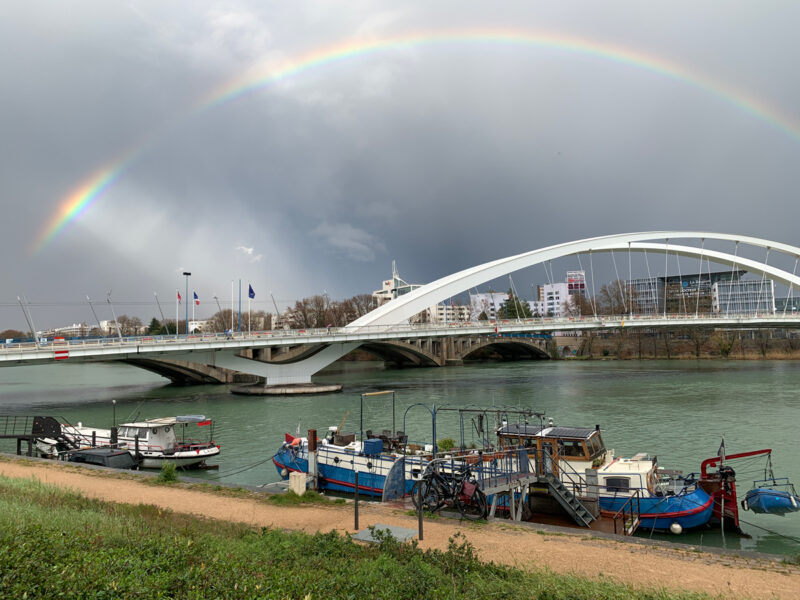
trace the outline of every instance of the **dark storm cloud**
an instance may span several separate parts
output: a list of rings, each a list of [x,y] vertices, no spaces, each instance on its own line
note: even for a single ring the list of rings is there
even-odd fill
[[[252,281],[263,303],[271,290],[282,302],[327,290],[334,298],[375,290],[396,259],[405,278],[421,283],[472,265],[541,246],[607,233],[672,228],[738,232],[797,244],[795,201],[800,151],[794,108],[799,98],[794,72],[796,7],[740,3],[672,3],[658,6],[626,3],[507,3],[504,13],[479,2],[400,6],[395,3],[350,3],[346,11],[325,3],[186,3],[134,2],[124,5],[84,1],[61,5],[39,2],[7,4],[0,11],[0,66],[5,78],[0,104],[0,190],[3,200],[3,302],[12,304],[19,292],[44,301],[104,295],[108,289],[145,317],[153,316],[153,291],[170,302],[187,268],[207,310],[213,294],[229,299],[231,280]],[[567,35],[664,59],[699,74],[705,85],[725,85],[786,116],[777,126],[700,86],[644,68],[585,53],[486,42],[427,44],[372,52],[299,73],[242,98],[199,113],[193,109],[213,92],[258,64],[276,65],[340,43],[459,28],[516,30]],[[25,252],[71,191],[135,147],[142,150],[102,196],[38,254]],[[48,326],[85,318],[68,310],[47,315]]]

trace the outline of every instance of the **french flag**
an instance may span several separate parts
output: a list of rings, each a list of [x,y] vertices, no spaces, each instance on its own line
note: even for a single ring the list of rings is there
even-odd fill
[[[195,305],[199,306],[199,299],[196,293],[197,292],[193,292],[193,296],[195,304]]]

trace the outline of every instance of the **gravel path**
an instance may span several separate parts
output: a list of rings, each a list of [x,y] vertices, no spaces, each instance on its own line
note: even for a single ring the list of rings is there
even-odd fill
[[[593,538],[583,533],[553,534],[501,521],[485,524],[460,523],[454,520],[441,519],[425,521],[423,548],[446,549],[450,537],[460,530],[473,545],[482,559],[526,569],[547,568],[557,572],[609,579],[645,588],[664,588],[705,592],[730,598],[800,598],[800,568],[765,559],[749,558],[700,552],[691,548],[679,549]],[[62,464],[20,460],[0,460],[0,474],[17,478],[33,478],[77,491],[86,496],[114,502],[154,505],[174,511],[253,525],[313,532],[335,530],[354,534],[352,505],[280,507],[266,503],[263,497],[241,498],[193,489],[183,485],[159,486],[141,481],[135,476],[126,476]],[[360,507],[360,524],[363,529],[378,522],[416,530],[416,519],[396,507],[364,502]]]

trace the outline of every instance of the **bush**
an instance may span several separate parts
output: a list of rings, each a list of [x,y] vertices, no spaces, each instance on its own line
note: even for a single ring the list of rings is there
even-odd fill
[[[444,438],[439,440],[438,440],[437,444],[440,451],[450,451],[455,447],[456,443],[455,439],[449,438]]]
[[[161,483],[173,483],[179,481],[176,473],[176,464],[169,462],[167,462],[162,465],[157,481]]]

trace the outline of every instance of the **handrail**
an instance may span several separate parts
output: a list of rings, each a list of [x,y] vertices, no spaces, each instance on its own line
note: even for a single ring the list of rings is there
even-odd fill
[[[630,519],[632,524],[639,519],[641,514],[640,503],[640,490],[637,488],[629,498],[612,517],[614,525],[614,533],[618,535],[618,523],[620,523],[624,534],[629,536],[628,529],[625,525],[626,521],[626,514]],[[635,502],[635,511],[634,508],[634,500]],[[636,519],[633,518],[635,514]]]
[[[442,336],[465,335],[473,329],[476,335],[497,335],[504,328],[510,332],[529,327],[546,328],[549,332],[563,325],[568,327],[580,324],[612,330],[635,321],[640,326],[650,323],[661,323],[678,320],[695,321],[709,320],[717,323],[760,320],[768,322],[793,323],[800,321],[800,314],[768,315],[748,313],[723,314],[719,313],[693,314],[672,313],[665,315],[632,314],[599,316],[588,315],[557,317],[544,317],[513,320],[466,321],[437,323],[405,323],[393,325],[368,325],[352,327],[285,329],[227,333],[223,332],[171,335],[148,335],[78,339],[72,339],[56,342],[48,336],[37,343],[33,340],[13,341],[6,343],[0,340],[0,355],[20,355],[58,349],[67,351],[78,348],[126,348],[144,346],[218,342],[237,347],[242,343],[291,338],[308,341],[304,343],[324,343],[361,336],[404,333],[415,334],[429,333]],[[459,332],[454,331],[456,324]]]

